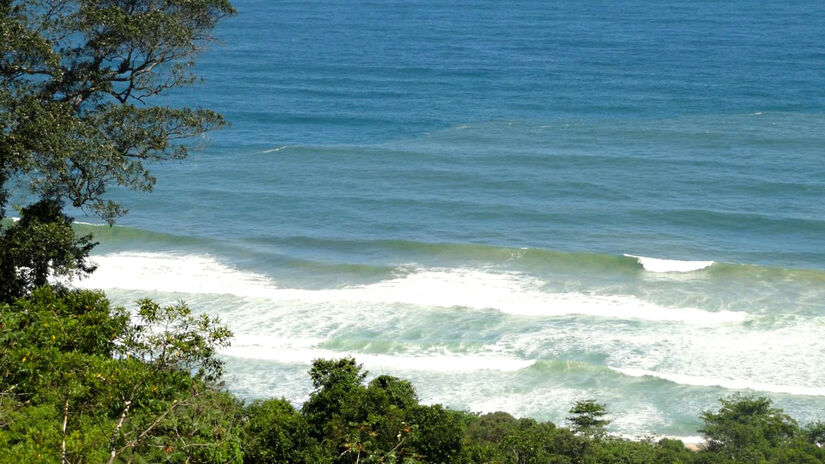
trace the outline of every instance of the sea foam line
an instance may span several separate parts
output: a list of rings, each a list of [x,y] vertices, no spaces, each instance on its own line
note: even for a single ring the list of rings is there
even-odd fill
[[[693,261],[671,260],[624,254],[624,256],[634,258],[641,264],[646,271],[658,273],[677,272],[682,273],[695,271],[705,269],[713,265],[715,261]]]
[[[680,322],[701,325],[740,322],[746,319],[746,313],[733,311],[712,312],[696,308],[667,307],[648,302],[631,295],[600,295],[577,292],[555,293],[543,291],[543,281],[521,273],[458,268],[434,268],[418,269],[398,277],[371,284],[320,290],[279,288],[273,280],[261,274],[236,270],[219,262],[210,256],[123,252],[94,257],[102,270],[76,285],[86,288],[107,288],[201,294],[230,294],[244,297],[315,304],[322,303],[337,303],[406,304],[418,306],[446,308],[458,307],[485,310],[496,310],[508,314],[539,317],[556,317],[576,315],[609,318]]]
[[[277,152],[289,147],[287,145],[283,145],[284,146],[274,147],[276,148],[267,149],[260,152],[264,154],[270,153]]]
[[[284,349],[280,347],[250,344],[246,345],[234,345],[220,352],[231,357],[275,361],[288,364],[304,364],[309,365],[314,359],[325,358],[330,359],[345,356],[355,357],[359,363],[363,363],[366,367],[400,370],[455,373],[488,370],[508,372],[517,371],[531,366],[535,361],[491,356],[432,355],[372,354],[356,352],[337,351],[313,348],[297,349]]]
[[[812,396],[825,396],[825,388],[771,384],[738,379],[727,379],[671,373],[665,373],[641,369],[631,368],[623,368],[609,367],[610,369],[628,376],[637,377],[654,377],[669,381],[674,383],[683,385],[717,387],[734,390],[749,390],[774,393],[783,393],[795,395]]]

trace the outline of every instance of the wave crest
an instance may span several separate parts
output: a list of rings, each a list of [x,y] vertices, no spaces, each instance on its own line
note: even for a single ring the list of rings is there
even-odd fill
[[[676,272],[683,273],[696,271],[705,269],[716,263],[713,261],[693,261],[671,260],[624,254],[624,256],[636,259],[639,264],[648,272],[661,273]]]
[[[578,292],[549,292],[543,289],[545,282],[520,272],[495,272],[483,269],[451,268],[420,268],[406,269],[396,277],[374,283],[340,288],[314,289],[280,288],[265,275],[238,270],[222,264],[210,256],[157,253],[117,253],[95,257],[96,261],[105,272],[97,273],[77,284],[86,288],[106,288],[201,294],[226,294],[277,301],[294,301],[313,304],[343,303],[348,304],[404,304],[426,307],[451,308],[455,307],[482,310],[495,310],[507,314],[536,317],[587,316],[601,318],[678,322],[703,325],[745,321],[747,313],[735,311],[710,311],[698,308],[665,306],[646,301],[632,295],[606,295]]]
[[[629,368],[620,368],[610,367],[610,369],[625,375],[633,377],[653,377],[669,381],[674,383],[683,385],[717,387],[734,390],[749,390],[774,393],[784,393],[793,395],[816,396],[825,396],[825,388],[771,384],[737,379],[729,379],[689,375],[685,374],[669,373],[664,373],[641,369]]]

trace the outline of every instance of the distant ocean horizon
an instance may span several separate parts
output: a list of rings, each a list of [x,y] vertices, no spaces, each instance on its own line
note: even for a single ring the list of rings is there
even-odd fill
[[[77,230],[95,234],[97,273],[75,285],[103,289],[116,302],[130,307],[144,295],[166,302],[185,300],[196,310],[216,314],[236,333],[227,351],[227,388],[247,399],[282,396],[298,405],[311,390],[306,373],[313,358],[353,356],[373,375],[386,373],[411,379],[423,401],[478,412],[505,411],[561,424],[575,400],[592,398],[607,405],[613,434],[694,437],[700,425],[698,412],[717,407],[717,399],[737,392],[765,395],[802,423],[825,418],[825,147],[825,2],[513,2],[297,2],[238,0],[238,15],[219,25],[218,40],[196,60],[202,83],[177,91],[161,103],[213,108],[232,122],[184,161],[153,166],[159,183],[153,193],[113,192],[131,211],[112,228],[80,214]]]

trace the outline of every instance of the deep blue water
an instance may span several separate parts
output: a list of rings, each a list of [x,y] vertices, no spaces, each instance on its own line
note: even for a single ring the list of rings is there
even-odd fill
[[[232,389],[249,397],[284,395],[299,403],[310,387],[304,373],[312,357],[356,355],[370,370],[411,377],[425,400],[473,410],[499,410],[560,421],[575,398],[598,397],[616,410],[615,432],[695,435],[698,411],[714,406],[714,399],[741,389],[770,396],[802,421],[823,418],[825,392],[823,331],[825,318],[825,2],[396,2],[266,1],[235,1],[239,14],[219,25],[217,42],[196,61],[201,84],[174,92],[163,103],[207,107],[222,113],[233,126],[210,134],[208,144],[183,163],[154,166],[159,185],[151,195],[114,192],[132,210],[114,230],[98,227],[100,274],[83,285],[102,287],[124,304],[148,292],[163,300],[186,299],[201,309],[220,313],[238,335],[229,353]],[[624,253],[672,261],[638,260]]]

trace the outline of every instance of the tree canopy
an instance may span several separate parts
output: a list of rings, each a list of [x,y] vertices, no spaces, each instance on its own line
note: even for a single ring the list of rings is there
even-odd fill
[[[368,373],[352,358],[313,361],[307,380],[315,389],[300,408],[283,399],[272,398],[245,403],[221,389],[222,362],[216,351],[229,342],[230,333],[214,318],[193,314],[185,304],[162,305],[141,299],[134,314],[112,306],[101,292],[59,290],[46,285],[10,304],[0,303],[0,462],[91,463],[163,462],[176,463],[397,463],[610,464],[822,463],[825,459],[822,422],[801,427],[764,397],[733,396],[722,400],[719,410],[702,413],[707,446],[695,453],[678,440],[630,440],[613,436],[599,426],[604,421],[600,404],[590,401],[577,403],[570,412],[585,426],[599,429],[598,435],[499,412],[484,415],[421,404],[411,382],[383,374],[368,380]]]
[[[185,158],[196,137],[225,124],[223,117],[208,109],[159,105],[154,98],[172,88],[190,84],[197,80],[192,71],[194,55],[213,39],[212,31],[220,19],[235,12],[228,0],[0,0],[0,221],[4,218],[11,194],[33,199],[40,206],[20,213],[28,223],[5,228],[0,222],[0,275],[4,276],[3,302],[32,290],[52,274],[72,275],[86,273],[93,269],[83,261],[93,245],[90,237],[75,238],[70,231],[71,218],[61,213],[64,205],[80,208],[111,223],[128,210],[106,196],[113,186],[149,192],[157,181],[148,169],[152,162]]]
[[[612,422],[604,418],[607,414],[605,407],[592,399],[577,401],[573,407],[568,411],[571,415],[566,419],[570,424],[573,431],[580,434],[597,437],[604,435],[605,431],[605,427]]]
[[[209,110],[150,105],[152,98],[171,88],[196,81],[191,71],[193,56],[212,38],[212,31],[218,20],[235,12],[227,0],[0,0],[0,186],[3,192],[2,201],[8,197],[8,182],[14,181],[35,195],[66,201],[74,207],[84,207],[110,221],[125,212],[124,207],[104,198],[108,188],[115,185],[141,190],[151,190],[155,180],[146,167],[145,162],[185,158],[188,148],[183,142],[225,122],[220,116]]]
[[[213,318],[193,315],[185,305],[161,306],[148,300],[142,300],[134,320],[123,308],[113,308],[101,292],[71,291],[44,286],[10,305],[0,303],[0,462],[240,462],[240,445],[237,433],[231,432],[238,419],[233,416],[240,402],[217,388],[223,362],[216,356],[216,349],[227,344],[231,334]]]

